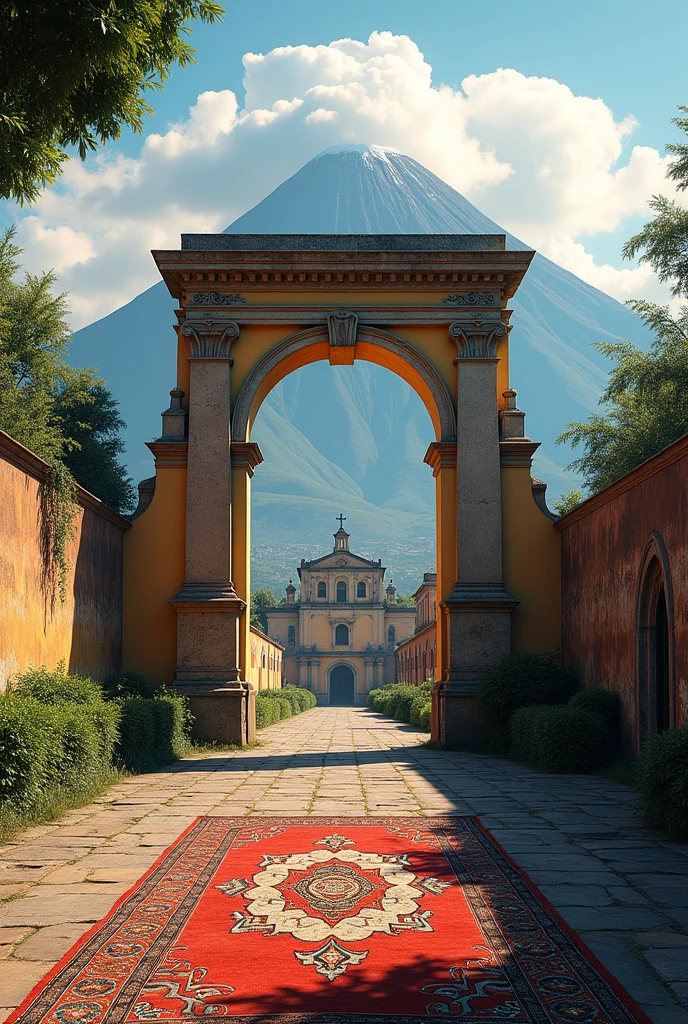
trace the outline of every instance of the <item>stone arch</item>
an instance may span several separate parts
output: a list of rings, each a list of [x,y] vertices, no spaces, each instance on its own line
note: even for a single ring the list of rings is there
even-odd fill
[[[386,331],[372,327],[361,326],[358,330],[356,348],[359,358],[393,370],[416,390],[430,415],[438,442],[452,440],[456,435],[456,416],[453,403],[447,387],[436,369],[408,342]],[[315,361],[327,359],[329,355],[329,338],[327,328],[318,326],[301,331],[279,342],[256,363],[241,387],[234,406],[232,421],[232,437],[238,441],[248,441],[254,420],[262,403],[276,384],[293,371]]]
[[[346,660],[338,660],[329,666],[326,673],[326,684],[329,703],[347,706],[354,706],[358,684],[358,674],[355,666]],[[335,695],[334,689],[340,691]]]
[[[664,540],[659,532],[653,531],[648,539],[639,570],[636,594],[635,638],[636,642],[636,691],[637,713],[636,742],[638,748],[648,734],[668,728],[675,724],[674,648],[674,590],[670,562]]]

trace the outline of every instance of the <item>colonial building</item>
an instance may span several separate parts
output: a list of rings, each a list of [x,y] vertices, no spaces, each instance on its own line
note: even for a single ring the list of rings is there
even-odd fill
[[[436,573],[424,573],[423,582],[413,596],[416,608],[416,621],[413,635],[399,643],[396,650],[396,680],[416,685],[427,680],[435,681],[437,677],[437,632]]]
[[[268,612],[268,633],[284,647],[284,681],[309,688],[315,693],[319,704],[344,705],[364,704],[368,691],[395,679],[395,649],[398,642],[412,634],[415,626],[415,608],[397,605],[396,590],[391,583],[384,589],[385,568],[380,560],[374,561],[353,553],[349,547],[349,535],[343,528],[344,517],[340,516],[340,527],[335,534],[333,552],[308,562],[303,558],[297,571],[300,579],[300,600],[292,581],[286,589],[287,604]]]

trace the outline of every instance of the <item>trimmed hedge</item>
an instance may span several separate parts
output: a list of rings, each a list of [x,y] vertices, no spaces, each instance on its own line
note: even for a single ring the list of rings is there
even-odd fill
[[[575,694],[569,702],[569,707],[588,710],[598,715],[602,720],[606,729],[610,747],[609,760],[614,760],[621,753],[621,702],[619,693],[611,690],[595,689],[586,689]]]
[[[101,701],[80,704],[43,702],[36,697],[22,693],[8,693],[0,696],[0,803],[7,801],[17,806],[27,806],[34,802],[51,787],[81,789],[109,774],[118,733],[119,712],[117,707]]]
[[[138,772],[146,771],[171,762],[183,756],[188,747],[188,738],[191,722],[187,701],[183,697],[164,692],[149,699],[130,697],[112,702],[120,708],[120,738],[116,753],[126,767]]]
[[[370,691],[367,698],[367,706],[377,712],[400,721],[408,723],[429,731],[430,723],[432,681],[426,681],[418,685],[414,685],[403,683],[393,683]]]
[[[15,677],[12,681],[10,691],[25,696],[31,696],[43,703],[54,705],[66,702],[73,704],[91,704],[103,700],[103,690],[101,684],[90,678],[75,674],[68,674],[62,661],[54,671],[44,666],[37,669],[32,669]]]
[[[505,753],[509,751],[511,739],[509,721],[513,713],[521,708],[539,705],[564,705],[570,700],[578,688],[575,678],[561,666],[555,654],[541,654],[517,653],[504,656],[499,663],[487,669],[482,675],[476,693],[476,702],[487,723],[490,747],[493,751]]]
[[[263,690],[256,692],[256,728],[261,729],[309,709],[315,706],[317,702],[314,694],[309,689],[288,685],[278,689]]]
[[[569,706],[534,706],[522,708],[516,711],[511,718],[512,756],[517,760],[532,767],[551,773],[583,773],[597,771],[610,761],[610,751],[606,726],[601,717],[593,711]]]
[[[646,822],[649,826],[664,831],[672,838],[682,840],[688,839],[688,725],[680,728],[649,736],[644,745],[639,762],[638,779]]]

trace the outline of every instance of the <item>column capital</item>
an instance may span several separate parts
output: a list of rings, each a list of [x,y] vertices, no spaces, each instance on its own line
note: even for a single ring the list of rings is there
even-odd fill
[[[457,464],[457,443],[455,439],[450,441],[432,442],[429,446],[424,457],[424,463],[429,465],[433,471],[433,476],[436,478],[442,469],[455,469]]]
[[[181,334],[190,341],[190,359],[200,359],[224,361],[232,362],[230,353],[232,346],[238,338],[240,330],[238,324],[232,320],[210,319],[205,320],[197,319],[185,319],[180,326]]]
[[[455,361],[464,360],[472,360],[495,359],[497,351],[497,341],[505,336],[508,330],[507,325],[500,319],[487,318],[480,316],[472,316],[468,318],[454,321],[449,326],[450,337],[457,343],[457,356]]]
[[[254,442],[250,442],[232,441],[230,447],[232,463],[233,467],[240,467],[244,468],[250,477],[253,477],[255,468],[264,461],[263,456],[258,444]]]

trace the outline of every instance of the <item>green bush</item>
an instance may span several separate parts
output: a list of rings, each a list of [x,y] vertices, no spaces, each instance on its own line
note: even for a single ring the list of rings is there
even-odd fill
[[[317,702],[315,695],[309,690],[291,685],[287,685],[281,688],[268,690],[261,690],[256,693],[256,728],[261,729],[309,709],[315,706]]]
[[[421,694],[416,697],[411,705],[410,721],[412,725],[428,730],[430,729],[431,697],[427,694]]]
[[[55,669],[51,670],[44,666],[31,669],[13,678],[11,688],[12,692],[33,697],[45,704],[56,704],[67,702],[78,704],[88,704],[103,700],[103,690],[99,683],[89,678],[76,674],[67,674],[63,662]]]
[[[638,779],[646,822],[649,826],[664,831],[673,839],[688,840],[688,725],[680,729],[673,729],[660,734],[651,735],[645,742],[639,762]]]
[[[574,677],[562,668],[555,654],[540,654],[518,653],[504,656],[499,663],[484,671],[477,688],[476,702],[487,723],[490,748],[497,752],[508,752],[510,744],[509,720],[514,712],[521,708],[537,705],[558,705],[567,703],[578,688]]]
[[[9,802],[17,806],[29,806],[51,787],[80,789],[110,772],[112,754],[117,735],[120,710],[101,701],[91,704],[68,703],[52,704],[23,693],[14,692],[0,696],[0,802]]]
[[[569,706],[532,706],[519,709],[513,715],[511,721],[512,753],[515,759],[540,770],[552,773],[584,773],[598,770],[610,761],[610,750],[605,724],[599,715],[586,709]]]
[[[433,683],[426,681],[418,685],[403,683],[386,684],[384,687],[370,691],[367,698],[367,706],[377,712],[404,722],[409,722],[414,725],[421,726],[421,708],[430,702]]]
[[[380,688],[375,688],[368,692],[366,702],[366,706],[371,709],[374,708],[374,704],[377,697],[382,691]]]
[[[256,704],[256,728],[261,729],[280,721],[280,706],[275,700],[268,697],[266,693],[261,691],[256,694],[255,706]]]
[[[107,699],[115,699],[133,697],[147,698],[154,695],[145,677],[138,673],[129,671],[110,675],[104,682],[103,689]]]
[[[426,731],[431,731],[431,702],[424,705],[420,713],[419,719],[419,724],[420,728]]]
[[[120,739],[117,751],[119,758],[126,767],[134,771],[147,771],[183,756],[188,746],[188,737],[191,722],[188,703],[184,697],[163,692],[152,699],[130,697],[116,701],[121,709]]]
[[[574,694],[568,706],[572,708],[581,708],[599,715],[605,725],[610,746],[610,761],[619,755],[621,748],[621,703],[620,696],[616,691],[599,689],[587,689]]]

